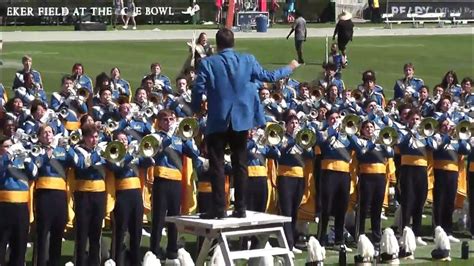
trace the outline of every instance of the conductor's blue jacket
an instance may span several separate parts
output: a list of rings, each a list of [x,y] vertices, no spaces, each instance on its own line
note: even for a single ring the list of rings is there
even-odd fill
[[[258,110],[260,102],[255,100],[256,88],[254,81],[261,81],[274,82],[279,79],[289,75],[292,71],[290,67],[285,67],[272,71],[267,71],[263,69],[257,61],[254,56],[247,54],[241,54],[229,48],[221,51],[217,54],[206,58],[202,60],[199,66],[195,83],[192,90],[192,109],[196,114],[200,109],[203,94],[207,96],[208,106],[208,114],[207,125],[205,134],[209,134],[223,132],[227,131],[231,124],[234,131],[242,131],[247,130],[253,127],[255,119],[254,112]]]

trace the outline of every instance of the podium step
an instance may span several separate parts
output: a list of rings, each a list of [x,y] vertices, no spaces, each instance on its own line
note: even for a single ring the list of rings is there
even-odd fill
[[[231,251],[230,254],[229,254],[232,260],[239,259],[245,259],[261,257],[268,256],[268,255],[273,256],[280,255],[284,255],[288,254],[288,250],[284,248],[274,247],[276,248],[262,249],[247,250],[237,251]]]

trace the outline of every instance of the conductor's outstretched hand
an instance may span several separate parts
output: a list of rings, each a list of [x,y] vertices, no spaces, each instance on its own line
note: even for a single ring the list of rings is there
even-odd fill
[[[297,60],[293,60],[289,63],[289,67],[293,70],[294,70],[300,66],[300,62],[299,64]]]

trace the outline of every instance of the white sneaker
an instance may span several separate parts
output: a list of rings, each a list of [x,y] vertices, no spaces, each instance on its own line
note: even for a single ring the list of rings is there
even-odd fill
[[[135,26],[131,29],[136,30],[138,28]]]
[[[421,237],[417,237],[416,240],[416,244],[419,246],[426,246],[427,244]]]
[[[143,228],[142,229],[142,236],[148,237],[152,237],[150,236],[152,235]]]
[[[294,247],[293,246],[292,252],[295,254],[301,254],[302,252],[302,250],[298,249]]]
[[[456,238],[452,235],[449,235],[448,238],[451,243],[459,243],[460,241],[460,240]]]
[[[27,244],[27,248],[31,248],[32,247],[32,243],[28,242]]]
[[[422,218],[424,219],[428,217],[424,214],[422,214]]]
[[[123,29],[128,29],[128,26],[122,26]]]
[[[388,220],[388,219],[384,212],[382,212],[380,217],[382,221],[383,220]]]

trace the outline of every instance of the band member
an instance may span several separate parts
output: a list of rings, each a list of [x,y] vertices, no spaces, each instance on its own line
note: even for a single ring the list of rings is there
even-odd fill
[[[434,114],[435,108],[435,104],[429,97],[429,88],[424,85],[420,87],[419,92],[419,96],[418,107],[420,110],[421,115],[424,117],[432,117]]]
[[[338,95],[340,96],[344,90],[345,86],[343,80],[336,77],[336,73],[337,69],[336,65],[333,63],[328,63],[323,66],[324,70],[324,76],[317,82],[317,86],[320,86],[326,90],[331,84],[336,85],[338,89]]]
[[[352,135],[350,139],[355,148],[358,162],[359,189],[358,193],[359,197],[359,220],[355,222],[359,223],[359,234],[365,234],[365,220],[370,207],[370,214],[372,233],[372,242],[376,243],[380,243],[382,233],[381,228],[381,216],[386,186],[386,172],[387,158],[393,157],[393,150],[391,147],[378,143],[374,135],[375,127],[374,122],[367,120],[361,124],[361,136]]]
[[[14,97],[8,100],[4,107],[6,112],[6,117],[8,117],[14,120],[17,124],[18,125],[23,125],[23,124],[30,114],[30,110],[24,106],[23,102],[20,97]]]
[[[339,122],[340,118],[339,113],[330,111],[326,115],[328,126],[327,130],[317,134],[318,144],[321,150],[321,168],[320,183],[321,187],[318,191],[320,192],[321,210],[321,217],[318,230],[318,235],[323,244],[327,244],[327,241],[324,241],[329,220],[329,215],[334,215],[335,219],[335,244],[344,244],[344,239],[343,235],[345,214],[349,203],[350,177],[349,163],[351,159],[352,146],[349,140],[343,132],[339,132]]]
[[[86,87],[89,92],[91,96],[93,92],[93,87],[91,78],[86,75],[85,72],[83,65],[80,63],[75,63],[72,68],[72,72],[71,76],[72,76],[74,80],[75,88],[80,88],[84,87],[85,89]]]
[[[433,215],[434,227],[441,226],[448,235],[449,240],[456,243],[461,241],[452,235],[453,230],[452,225],[452,216],[455,205],[455,200],[457,191],[459,174],[458,161],[458,154],[468,154],[470,147],[465,140],[458,139],[453,139],[453,134],[454,130],[449,119],[445,118],[439,121],[439,133],[434,136],[437,142],[437,149],[433,150],[434,168],[433,210]]]
[[[471,78],[470,77],[466,77],[461,81],[462,93],[461,104],[468,108],[470,108],[474,107],[474,92],[472,92],[472,84],[473,82]]]
[[[81,115],[88,112],[88,108],[86,103],[86,99],[81,98],[81,96],[77,96],[74,87],[74,81],[72,77],[68,76],[64,76],[62,80],[61,92],[53,92],[51,99],[51,107],[54,111],[59,113],[59,115],[62,120],[64,125],[67,130],[72,131],[79,129],[80,127],[79,119]]]
[[[452,70],[449,70],[444,76],[441,83],[441,87],[443,88],[445,93],[450,93],[454,98],[454,100],[458,100],[461,95],[462,91],[461,92],[461,87],[459,84],[456,72]]]
[[[417,99],[419,98],[419,91],[424,84],[423,80],[418,78],[414,78],[415,68],[412,63],[406,63],[403,68],[405,77],[396,81],[394,87],[394,99],[403,98],[408,95],[413,97]]]
[[[93,106],[92,109],[92,115],[94,119],[95,120],[104,122],[113,117],[117,115],[117,104],[113,102],[112,96],[112,92],[110,88],[102,88],[99,92],[99,103]]]
[[[413,219],[412,229],[416,237],[417,245],[426,245],[426,242],[421,239],[421,230],[422,214],[427,195],[428,187],[427,178],[428,180],[427,165],[428,167],[427,154],[428,150],[433,148],[433,143],[432,138],[420,135],[417,131],[418,126],[421,120],[421,116],[417,110],[413,109],[407,115],[408,122],[406,130],[399,130],[399,133],[402,137],[398,146],[401,158],[399,180],[401,196],[402,218],[402,228],[410,224],[410,219]]]
[[[83,144],[74,148],[79,160],[78,164],[76,164],[75,173],[74,212],[75,211],[75,265],[83,266],[88,265],[100,266],[100,244],[102,225],[106,210],[105,173],[103,168],[105,161],[101,156],[97,145],[99,140],[99,132],[95,125],[89,124],[82,127]],[[89,253],[86,252],[87,241],[89,244]]]
[[[37,169],[28,156],[27,151],[17,143],[19,153],[15,152],[12,147],[12,143],[10,139],[0,136],[0,215],[2,218],[0,220],[0,265],[11,265],[20,266],[25,265],[29,220],[29,212],[28,208],[29,194],[28,192],[29,188],[28,182],[36,175]],[[6,262],[7,254],[7,244],[10,250],[9,263]]]
[[[147,115],[149,114],[145,113],[133,114],[131,108],[131,104],[127,103],[122,103],[119,107],[118,111],[119,115],[118,127],[115,131],[124,131],[127,136],[128,134],[129,140],[132,139],[140,140],[144,136],[154,132],[154,129],[150,121],[155,114],[154,112],[148,118]],[[143,112],[144,110],[138,111]]]
[[[363,87],[364,89],[363,94],[365,99],[368,100],[374,100],[378,106],[383,107],[381,108],[385,107],[385,99],[383,94],[383,90],[380,86],[376,85],[376,82],[375,75],[365,75],[367,76],[363,76]]]
[[[178,117],[189,117],[193,115],[191,107],[191,91],[188,87],[187,80],[183,77],[178,77],[176,80],[177,95],[175,96],[173,100],[169,105],[169,109],[175,112]]]
[[[172,94],[172,89],[170,81],[170,79],[166,76],[161,73],[162,69],[161,70],[161,65],[158,63],[152,63],[150,67],[152,73],[148,76],[152,78],[154,85],[161,87],[161,88],[164,92],[168,94]]]
[[[304,190],[305,182],[303,173],[305,158],[312,158],[314,154],[310,151],[304,150],[297,145],[295,137],[299,126],[299,121],[297,116],[293,115],[289,115],[285,121],[286,129],[286,133],[282,144],[278,145],[279,151],[281,155],[278,159],[278,169],[277,186],[279,206],[281,215],[292,217],[292,222],[284,223],[283,227],[289,248],[296,253],[300,253],[302,252],[294,247],[297,235],[296,231],[297,215],[299,206],[300,206]]]
[[[267,204],[268,190],[267,180],[268,180],[266,164],[267,162],[266,158],[278,158],[279,154],[279,150],[273,146],[267,145],[264,143],[259,143],[255,135],[257,130],[253,129],[249,131],[248,141],[247,139],[248,175],[247,206],[248,210],[259,212],[265,212]]]
[[[129,100],[130,102],[131,94],[131,90],[129,82],[121,78],[121,72],[119,68],[114,66],[111,70],[110,75],[110,86],[112,90],[113,98],[114,100],[118,100],[120,96],[125,96],[130,99]]]
[[[39,84],[34,82],[34,75],[30,72],[25,72],[23,75],[24,84],[23,85],[25,86],[17,87],[15,90],[14,88],[15,96],[20,97],[23,102],[25,106],[30,106],[31,102],[35,100],[40,100],[45,103],[47,104],[47,99],[46,94],[44,90]]]
[[[107,162],[107,168],[114,172],[116,196],[115,205],[113,212],[113,228],[112,251],[112,258],[117,265],[131,265],[136,266],[140,265],[140,247],[143,219],[143,214],[144,210],[141,189],[141,184],[137,172],[137,167],[146,167],[152,164],[151,158],[140,158],[135,162],[134,155],[127,152],[123,159],[119,162]],[[113,135],[115,140],[121,142],[125,146],[125,150],[129,150],[129,142],[128,137],[122,130]],[[129,255],[130,261],[126,264],[125,257],[125,245],[124,241],[126,231],[130,236],[130,251]]]
[[[346,58],[339,53],[337,43],[332,43],[330,49],[328,60],[328,63],[332,63],[336,65],[336,78],[341,79],[342,77],[342,69],[345,68],[345,62]]]
[[[27,134],[35,134],[38,130],[41,124],[49,124],[53,129],[56,134],[63,134],[65,130],[63,124],[58,120],[56,115],[53,110],[47,108],[47,106],[45,103],[38,100],[32,101],[30,112],[31,110],[31,116],[24,123],[22,127]]]
[[[198,158],[199,152],[192,140],[183,140],[174,134],[176,119],[172,111],[164,109],[158,113],[158,126],[160,130],[158,133],[161,139],[162,146],[160,151],[153,158],[155,162],[153,188],[152,234],[151,237],[151,251],[159,257],[163,257],[160,247],[162,234],[162,230],[165,224],[165,217],[179,215],[181,206],[182,168],[182,156],[185,155],[195,160]],[[168,237],[168,242],[166,250],[166,259],[177,259],[177,237],[178,239],[176,225],[172,223],[167,223]]]
[[[16,72],[15,77],[12,88],[14,90],[20,87],[26,87],[25,84],[26,80],[24,78],[24,74],[27,73],[31,73],[32,75],[32,79],[31,79],[33,84],[38,84],[39,87],[42,88],[42,81],[41,74],[37,71],[33,69],[32,68],[32,59],[30,56],[26,55],[22,57],[22,59],[23,69]]]
[[[34,253],[34,264],[39,266],[54,265],[60,265],[61,261],[61,254],[62,240],[67,221],[66,169],[76,164],[78,161],[73,149],[68,148],[55,144],[53,128],[46,124],[41,126],[38,131],[39,145],[40,150],[37,155],[33,155],[32,159],[38,168],[38,174],[35,183],[35,210],[36,232],[36,239]],[[49,236],[49,248],[48,245],[48,234]]]

